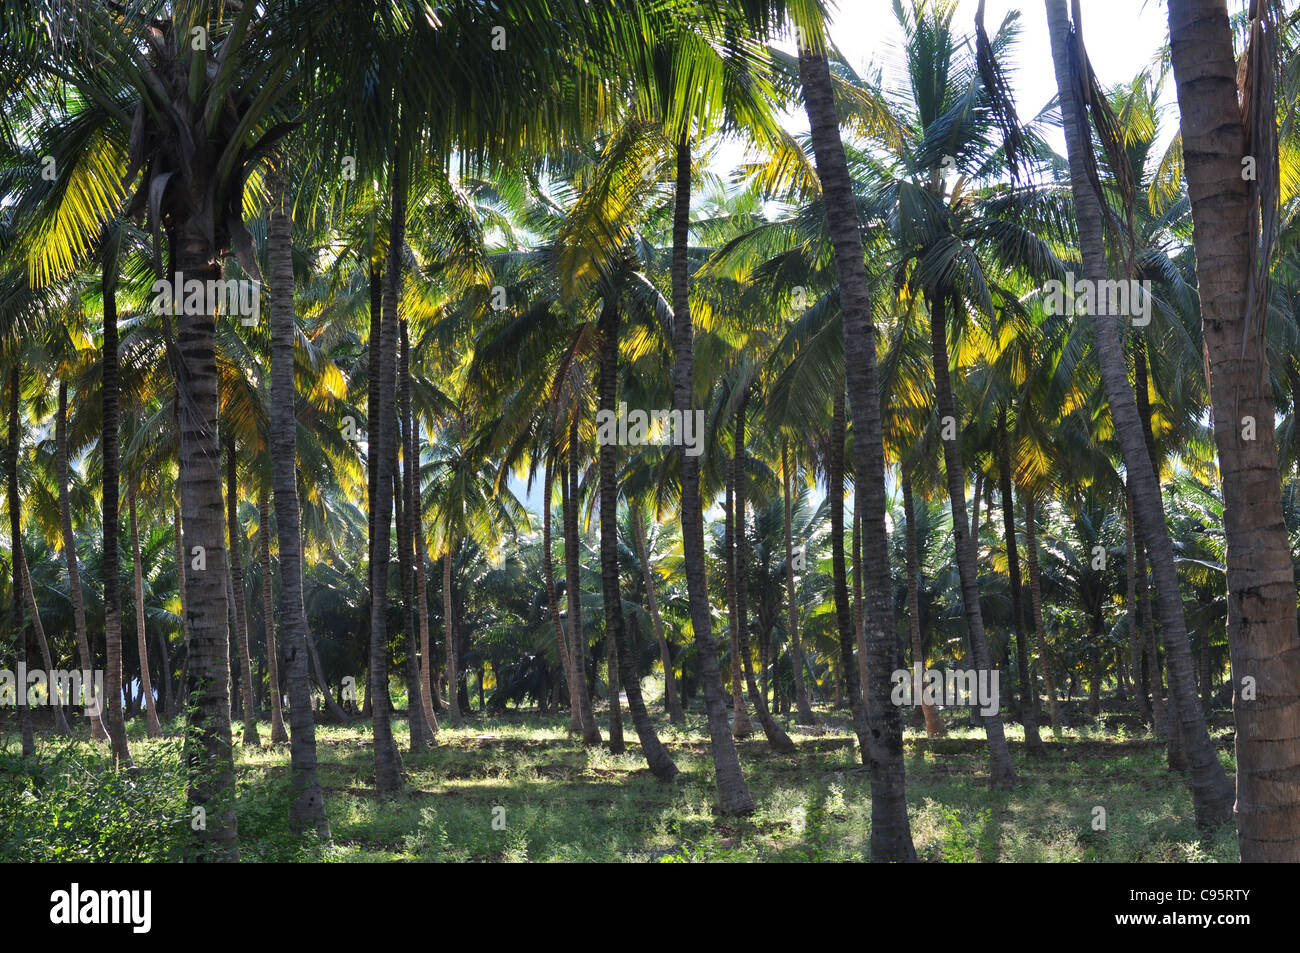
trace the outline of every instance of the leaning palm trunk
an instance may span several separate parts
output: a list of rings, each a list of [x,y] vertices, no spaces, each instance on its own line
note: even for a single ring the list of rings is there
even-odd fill
[[[1161,635],[1169,669],[1171,698],[1176,700],[1178,719],[1170,731],[1171,757],[1175,743],[1188,764],[1188,778],[1198,823],[1206,827],[1228,819],[1234,793],[1210,740],[1196,691],[1180,588],[1157,475],[1147,447],[1124,354],[1117,317],[1106,308],[1097,308],[1091,320],[1098,362],[1133,498],[1136,526],[1152,562]],[[1086,60],[1080,35],[1071,33],[1064,0],[1045,0],[1075,205],[1084,275],[1097,289],[1109,276],[1101,201],[1089,178],[1088,165],[1092,144],[1079,75]],[[1295,594],[1288,545],[1284,542],[1286,585],[1291,590],[1290,633],[1295,641]],[[1232,235],[1246,219],[1243,209],[1239,220],[1230,215],[1214,227],[1225,237]],[[1235,113],[1235,65],[1229,63],[1227,75]],[[1184,129],[1184,144],[1189,157],[1196,154],[1194,140]],[[1272,450],[1272,410],[1269,406],[1266,423],[1268,448]],[[1218,281],[1209,274],[1201,274],[1201,288],[1218,287]],[[1235,428],[1237,424],[1215,413],[1216,428]],[[1239,177],[1240,155],[1232,158],[1233,173]],[[1192,189],[1194,211],[1199,196],[1194,182]],[[1276,456],[1270,472],[1277,484]],[[1204,223],[1198,222],[1198,238],[1204,235]],[[1206,311],[1206,329],[1211,328],[1210,310]],[[1231,61],[1231,42],[1228,38],[1228,56]],[[1195,164],[1188,163],[1189,179]],[[1227,405],[1215,402],[1216,411]],[[1071,62],[1071,42],[1076,54]]]
[[[58,415],[56,419],[56,467],[59,485],[59,500],[62,542],[69,579],[69,596],[72,603],[80,664],[84,671],[92,672],[96,667],[90,651],[76,545],[71,514],[67,438],[67,384],[60,379]],[[92,679],[84,688],[85,714],[90,724],[91,736],[94,741],[104,741],[107,735],[102,718],[101,703],[96,701]]]
[[[726,466],[724,508],[724,570],[730,622],[729,629],[733,715],[732,733],[734,738],[743,739],[753,734],[753,728],[744,698],[739,637],[739,617],[737,609],[735,574],[734,491],[735,460],[731,459]]]
[[[269,291],[269,326],[271,341],[271,403],[270,448],[281,579],[278,646],[283,660],[289,705],[291,772],[289,820],[292,829],[300,833],[313,828],[323,840],[331,837],[319,777],[309,670],[308,629],[303,599],[302,537],[297,482],[296,425],[294,370],[295,323],[291,236],[292,223],[285,172],[279,169],[272,190],[274,199],[268,223]],[[264,553],[269,548],[269,534],[263,544]],[[274,675],[271,689],[279,691]],[[268,552],[264,570],[270,570]],[[268,613],[268,629],[273,625]]]
[[[1015,523],[1015,506],[1011,480],[1012,464],[1009,435],[1007,431],[1005,407],[999,413],[999,490],[1001,498],[1008,565],[1008,571],[1021,693],[1021,717],[1028,752],[1039,755],[1045,751],[1038,729],[1038,693],[1030,664],[1024,622],[1024,604],[1018,545]]]
[[[23,573],[23,586],[28,609],[32,620],[32,625],[43,660],[48,681],[49,705],[53,712],[56,733],[65,737],[70,735],[71,731],[63,710],[64,701],[58,693],[58,684],[54,674],[55,668],[34,595],[29,566],[25,558],[21,560]]]
[[[829,69],[824,49],[811,50],[799,44],[799,72],[834,253],[842,303],[846,377],[854,423],[854,455],[858,499],[863,503],[864,567],[869,685],[862,691],[870,728],[862,756],[871,769],[872,815],[871,853],[874,861],[915,861],[907,811],[900,711],[890,703],[891,673],[895,655],[893,609],[885,515],[884,452],[876,362],[876,332],[871,320],[871,304],[854,191],[840,134]]]
[[[377,793],[395,793],[402,788],[402,760],[392,734],[392,708],[388,681],[387,594],[390,552],[390,533],[394,509],[393,478],[396,412],[395,400],[398,328],[407,196],[405,150],[399,142],[394,154],[390,232],[387,266],[384,283],[379,348],[379,375],[375,418],[370,421],[370,451],[376,458],[375,492],[373,498],[373,551],[370,569],[371,613],[368,696],[372,698],[371,713],[374,736],[374,764]]]
[[[658,606],[655,575],[649,563],[645,528],[642,519],[642,509],[638,506],[632,506],[632,521],[635,545],[642,572],[647,595],[647,602],[660,652],[665,678],[665,708],[671,723],[683,723],[685,717],[677,690],[670,650],[666,638],[664,625]]]
[[[957,439],[942,440],[953,523],[953,532],[972,659],[975,668],[981,672],[992,671],[992,665],[979,602],[977,551],[968,520],[965,496],[965,472],[960,445]],[[937,411],[941,419],[957,419],[948,363],[946,321],[948,300],[944,292],[939,292],[929,297],[932,354],[934,366]],[[1000,709],[982,717],[988,742],[992,783],[996,786],[1011,784],[1017,776],[1005,737]]]
[[[11,583],[11,605],[16,644],[16,668],[25,670],[27,654],[27,636],[23,619],[22,598],[24,566],[17,466],[20,447],[19,434],[19,395],[20,381],[18,361],[14,359],[9,376],[9,411],[7,436],[6,473],[11,547],[10,560],[12,572]],[[26,684],[17,686],[16,698],[17,714],[20,727],[22,755],[27,756],[35,754],[34,736]]]
[[[268,691],[271,709],[271,744],[287,743],[289,739],[283,719],[283,708],[279,670],[279,660],[275,636],[275,624],[271,574],[269,500],[267,487],[264,481],[259,489],[259,556],[261,573],[264,633],[268,667]]]
[[[569,701],[570,734],[581,734],[582,724],[577,684],[577,677],[572,661],[572,654],[566,641],[558,604],[554,575],[551,526],[552,526],[551,510],[554,485],[554,456],[549,451],[546,455],[544,482],[543,511],[543,566],[548,608],[557,645],[557,652],[565,674],[566,688]]]
[[[611,442],[602,444],[599,451],[600,509],[602,588],[607,637],[613,638],[612,650],[633,724],[650,770],[660,781],[671,781],[678,773],[678,769],[657,734],[641,694],[638,653],[634,652],[626,635],[619,580],[617,511],[619,495],[616,468],[617,445]],[[605,300],[600,317],[601,343],[599,389],[600,408],[613,415],[616,405],[620,314],[616,301],[611,297]],[[611,684],[611,708],[617,710],[619,699],[616,687]]]
[[[160,737],[161,729],[155,706],[147,650],[147,635],[145,625],[144,598],[142,564],[137,522],[136,490],[133,484],[128,491],[129,525],[133,557],[134,595],[136,614],[137,646],[140,665],[140,682],[146,710],[146,728],[149,737]]]
[[[106,664],[104,691],[107,710],[106,724],[115,763],[128,766],[132,763],[126,735],[122,706],[123,680],[121,634],[121,593],[118,537],[119,521],[119,370],[115,264],[105,261],[102,274],[103,305],[104,311],[101,380],[102,429],[101,436],[101,453],[103,461],[102,494],[102,576],[105,625],[105,658]],[[188,596],[182,594],[183,605]]]
[[[587,644],[582,624],[581,588],[579,555],[581,544],[578,531],[579,520],[578,443],[578,423],[575,411],[569,426],[569,449],[567,463],[567,476],[562,474],[562,517],[564,525],[567,616],[571,643],[570,648],[578,693],[584,745],[600,745],[602,740],[599,728],[595,722],[590,689],[587,682]]]
[[[745,534],[746,516],[746,456],[745,439],[747,408],[749,396],[747,392],[736,412],[735,421],[735,460],[734,467],[735,491],[735,544],[736,630],[748,688],[769,746],[777,752],[791,753],[798,749],[774,719],[768,707],[764,692],[757,691],[754,674],[748,632],[748,602],[747,595],[748,547]]]
[[[700,666],[700,683],[704,699],[720,807],[723,814],[745,814],[754,811],[755,803],[743,777],[726,710],[714,638],[707,583],[698,459],[683,452],[679,455],[682,491],[680,511],[689,606]],[[695,405],[693,373],[694,335],[689,303],[688,239],[691,180],[691,155],[689,128],[682,128],[677,146],[672,235],[671,280],[674,360],[673,393],[674,408],[685,419]]]
[[[796,709],[804,724],[815,725],[816,721],[808,702],[803,675],[804,661],[799,629],[797,593],[793,561],[792,518],[792,479],[787,443],[782,441],[782,465],[784,508],[784,539],[786,563],[787,613],[789,635],[793,655],[792,662]]]
[[[240,665],[242,706],[244,726],[243,744],[247,746],[261,746],[256,721],[256,696],[252,675],[251,657],[249,647],[248,612],[246,603],[242,554],[244,539],[238,516],[238,491],[234,437],[227,436],[227,513],[231,582],[236,620],[236,634]]]
[[[902,481],[902,488],[905,522],[905,553],[907,577],[907,595],[909,618],[909,628],[913,665],[925,670],[926,662],[920,623],[919,596],[919,566],[917,532],[914,513],[914,500],[911,481],[905,471]],[[928,738],[940,737],[946,735],[946,729],[934,706],[922,701],[921,705]]]
[[[1172,60],[1179,96],[1216,445],[1222,477],[1227,556],[1228,636],[1233,680],[1237,776],[1235,809],[1241,859],[1248,862],[1300,862],[1300,634],[1297,630],[1295,577],[1281,501],[1273,396],[1265,337],[1269,259],[1277,228],[1279,178],[1274,80],[1282,12],[1276,0],[1254,0],[1249,46],[1240,98],[1232,29],[1224,0],[1170,0],[1169,13]],[[1195,701],[1190,676],[1169,659],[1180,718],[1186,720]],[[1244,153],[1251,154],[1258,177],[1246,182]]]

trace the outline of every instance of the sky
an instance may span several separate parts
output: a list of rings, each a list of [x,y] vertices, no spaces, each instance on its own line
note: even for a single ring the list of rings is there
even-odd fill
[[[1102,88],[1131,81],[1139,70],[1155,63],[1167,36],[1166,4],[1157,0],[1081,0],[1085,43]],[[1022,121],[1038,114],[1057,92],[1043,0],[986,0],[985,23],[992,36],[1010,10],[1020,10],[1020,37],[1006,66]],[[901,52],[903,33],[894,15],[892,0],[840,0],[832,18],[831,37],[848,62],[861,75],[883,67],[886,82],[906,69]],[[744,144],[733,140],[718,147],[711,166],[724,177],[747,156]],[[960,0],[953,24],[960,32],[973,34],[978,0]],[[523,481],[511,481],[512,488],[532,512],[540,514],[541,490],[537,484],[526,496]],[[806,115],[796,111],[784,120],[791,133],[807,132]],[[1047,141],[1063,155],[1065,141],[1057,129],[1047,133]],[[1161,136],[1162,142],[1172,136],[1175,117],[1171,109]],[[1174,104],[1173,82],[1166,83],[1164,102]]]

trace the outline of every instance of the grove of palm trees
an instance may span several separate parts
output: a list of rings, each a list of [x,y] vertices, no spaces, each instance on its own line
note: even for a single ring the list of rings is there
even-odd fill
[[[1117,58],[1112,0],[840,0],[402,0],[0,0],[0,818],[0,861],[456,861],[1299,862],[1300,849],[1300,17],[1296,0],[1166,0],[1144,4],[1141,58]]]

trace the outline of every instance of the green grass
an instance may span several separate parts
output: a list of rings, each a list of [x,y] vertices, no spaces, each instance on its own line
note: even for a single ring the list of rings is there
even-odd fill
[[[752,817],[728,818],[716,815],[707,737],[698,717],[682,728],[658,725],[683,777],[675,784],[661,785],[645,769],[629,723],[627,755],[586,748],[567,737],[567,717],[514,712],[439,733],[438,748],[412,757],[404,748],[406,792],[383,800],[374,791],[368,725],[320,726],[317,738],[333,844],[302,843],[287,830],[289,746],[243,748],[235,725],[241,857],[246,860],[527,862],[531,861],[852,861],[868,859],[870,828],[869,779],[857,758],[843,713],[830,714],[826,735],[791,734],[801,749],[792,756],[774,755],[759,736],[740,743],[742,764],[758,805]],[[1092,723],[1054,737],[1046,728],[1047,757],[1027,759],[1019,725],[1007,726],[1021,781],[1010,791],[990,790],[982,731],[952,727],[947,738],[929,742],[922,731],[908,728],[906,765],[912,833],[919,859],[931,862],[1236,861],[1233,830],[1197,831],[1187,788],[1166,766],[1163,748],[1144,731]],[[0,860],[174,859],[182,855],[188,825],[177,737],[147,741],[133,724],[133,752],[139,772],[115,777],[102,750],[47,738],[36,770],[20,760],[11,735],[0,757]],[[1105,809],[1105,830],[1093,830],[1096,807]],[[406,744],[405,722],[395,724],[399,744]],[[1220,751],[1232,735],[1216,730]]]

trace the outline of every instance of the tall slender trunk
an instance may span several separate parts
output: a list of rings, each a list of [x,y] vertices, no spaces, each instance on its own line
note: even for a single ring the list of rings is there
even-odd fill
[[[147,650],[147,636],[145,623],[143,577],[137,520],[137,499],[135,486],[133,482],[128,487],[128,497],[130,540],[133,554],[134,597],[136,613],[137,647],[140,666],[140,683],[146,711],[146,725],[148,737],[160,737],[161,729],[155,706]]]
[[[1179,720],[1174,730],[1189,766],[1188,777],[1198,823],[1206,827],[1228,819],[1234,792],[1214,750],[1196,694],[1180,590],[1158,479],[1145,440],[1128,374],[1117,317],[1100,307],[1091,319],[1098,362],[1133,498],[1135,522],[1153,565],[1162,641],[1169,665],[1172,698],[1176,696]],[[1084,276],[1096,287],[1109,278],[1101,203],[1088,178],[1086,151],[1092,148],[1087,117],[1082,108],[1080,87],[1071,68],[1068,44],[1073,43],[1082,60],[1082,36],[1071,33],[1065,0],[1045,0],[1074,198]],[[1235,69],[1223,0],[1200,0],[1199,7],[1218,7],[1223,14],[1228,91],[1232,112],[1236,112]],[[1187,163],[1189,180],[1203,169],[1200,147],[1211,148],[1184,119],[1184,148],[1195,161]],[[1214,318],[1217,279],[1210,273],[1200,273],[1206,331],[1218,323]],[[1286,578],[1282,585],[1290,591],[1289,628],[1291,641],[1295,641],[1295,594],[1288,544],[1282,546]],[[1216,435],[1231,445],[1239,422],[1215,414]],[[1232,189],[1231,179],[1243,187],[1239,152],[1231,160],[1232,174],[1211,190]],[[1235,227],[1225,219],[1216,226],[1230,243],[1233,230],[1240,232],[1245,219],[1244,209]],[[1171,6],[1171,26],[1185,22],[1175,15],[1180,8],[1186,13],[1187,0],[1176,0]],[[1272,406],[1260,424],[1272,449]],[[1202,192],[1193,180],[1191,189],[1194,219]],[[1275,499],[1278,493],[1275,456],[1270,478]],[[1174,30],[1175,68],[1179,66],[1178,30]],[[1193,52],[1199,63],[1209,49]],[[1212,357],[1216,348],[1207,335],[1207,343]],[[1188,69],[1184,44],[1182,74]],[[1205,223],[1200,221],[1197,237],[1203,237]],[[1220,442],[1221,463],[1225,443]],[[1242,336],[1234,335],[1239,348]],[[1220,262],[1230,256],[1214,256]]]
[[[863,603],[863,570],[862,561],[863,543],[861,530],[862,508],[859,504],[859,495],[855,489],[853,500],[853,509],[851,543],[853,612],[857,665],[860,686],[867,686],[869,682],[869,674],[867,664],[866,632],[866,621]]]
[[[416,493],[416,509],[413,526],[415,536],[416,576],[416,593],[419,610],[420,668],[420,686],[421,702],[431,735],[435,737],[439,729],[439,724],[436,716],[433,695],[434,664],[431,646],[427,570],[428,557],[424,532],[419,486],[417,480]]]
[[[907,577],[907,595],[909,619],[909,633],[912,651],[913,666],[920,666],[923,676],[926,666],[926,659],[920,623],[919,586],[918,529],[915,522],[913,489],[909,475],[905,468],[902,472],[902,489],[905,523],[905,554]],[[946,729],[934,706],[922,701],[921,705],[928,738],[940,737],[946,734]]]
[[[48,680],[48,703],[53,713],[56,734],[67,737],[72,733],[65,716],[63,708],[65,701],[59,694],[57,681],[54,675],[55,667],[36,602],[29,567],[25,558],[21,559],[24,595],[31,618],[33,630],[41,653]],[[25,690],[25,686],[20,686],[19,691]]]
[[[227,459],[227,517],[230,552],[230,566],[236,623],[237,646],[241,668],[241,690],[244,727],[243,744],[257,747],[261,744],[256,722],[256,702],[249,645],[248,612],[246,604],[242,552],[244,544],[244,535],[238,516],[238,488],[236,468],[236,450],[234,436],[228,436],[226,441]]]
[[[624,737],[619,668],[619,653],[614,639],[607,635],[604,641],[606,653],[606,665],[609,714],[609,735],[608,750],[613,754],[622,754],[627,751]]]
[[[965,472],[959,439],[942,440],[953,523],[953,532],[964,608],[974,667],[981,672],[991,672],[992,664],[980,609],[976,542],[970,532],[965,497]],[[937,409],[940,419],[958,420],[949,371],[947,345],[947,292],[928,294]],[[994,785],[1007,785],[1015,780],[1016,772],[1005,737],[1000,709],[982,717],[989,746],[991,781]]]
[[[794,518],[793,477],[790,468],[789,448],[783,438],[781,442],[781,487],[785,500],[785,604],[790,634],[790,650],[794,651],[790,664],[794,671],[794,704],[804,724],[816,724],[816,718],[809,704],[809,698],[803,684],[803,645],[800,639],[800,601],[797,590],[794,586],[794,531],[791,524]]]
[[[187,693],[193,701],[186,743],[190,810],[203,809],[207,828],[194,831],[194,843],[199,860],[237,861],[238,855],[230,707],[229,633],[226,553],[218,421],[218,380],[215,353],[215,317],[203,306],[193,307],[187,298],[179,316],[177,382],[181,408],[180,451],[181,502],[187,550],[195,558],[186,577],[188,622],[191,646]],[[186,221],[170,230],[169,243],[173,260],[172,274],[180,274],[184,281],[220,281],[223,269],[210,240],[196,221]]]
[[[273,468],[273,488],[280,570],[279,629],[278,648],[282,658],[289,704],[291,775],[289,818],[291,828],[299,833],[313,828],[322,839],[329,839],[330,831],[318,774],[318,762],[311,694],[309,636],[303,597],[302,537],[297,478],[294,348],[296,336],[291,236],[292,223],[287,180],[282,169],[274,181],[274,199],[268,224],[269,294],[269,326],[271,341],[271,397],[270,452]],[[269,548],[269,534],[262,548]],[[264,567],[269,571],[269,553]],[[268,632],[273,622],[268,614]]]
[[[666,638],[664,625],[658,606],[656,587],[656,577],[649,563],[647,543],[642,510],[638,504],[631,507],[634,540],[647,594],[647,603],[659,648],[665,676],[665,708],[671,723],[683,724],[685,717],[677,690],[671,653]]]
[[[399,467],[394,446],[394,492],[397,503],[397,536],[403,605],[403,624],[407,653],[408,726],[411,751],[415,753],[437,743],[425,718],[420,687],[419,639],[416,623],[413,570],[416,491],[415,469],[417,462],[410,389],[410,347],[407,320],[401,317],[399,334],[399,435],[402,460]]]
[[[79,661],[82,671],[93,672],[97,667],[90,651],[74,529],[71,514],[67,436],[67,382],[61,379],[58,387],[59,400],[58,415],[56,419],[56,457],[62,542],[69,580],[69,596],[72,603]],[[96,743],[108,737],[102,718],[102,700],[96,701],[92,679],[84,688],[84,713],[90,725],[91,737]]]
[[[1051,724],[1055,738],[1060,739],[1063,725],[1062,715],[1052,667],[1047,648],[1042,611],[1042,594],[1038,555],[1035,496],[1032,492],[1022,492],[1022,501],[1025,512],[1026,543],[1030,582],[1031,612],[1045,688],[1048,698]]]
[[[369,695],[373,698],[372,715],[376,788],[380,795],[398,792],[402,787],[402,760],[392,734],[392,702],[389,694],[387,612],[387,591],[390,551],[390,533],[394,507],[393,484],[397,347],[407,196],[405,148],[400,141],[395,147],[391,187],[392,193],[388,258],[384,286],[380,336],[378,393],[375,419],[370,422],[370,448],[376,459],[374,506],[374,548],[371,569],[371,627],[369,653]]]
[[[178,491],[173,504],[173,524],[179,596],[181,615],[180,623],[184,656],[176,695],[181,699],[184,710],[188,712],[188,699],[185,693],[185,687],[188,681],[189,647],[185,591],[186,561],[178,486]]]
[[[463,727],[464,721],[460,705],[457,676],[458,668],[453,619],[452,576],[452,548],[449,540],[443,560],[443,579],[444,635],[446,658],[446,675],[448,691],[448,703],[452,728]]]
[[[608,441],[599,448],[600,510],[602,587],[607,637],[611,635],[622,688],[626,694],[630,715],[649,768],[658,780],[670,782],[678,773],[678,769],[658,736],[643,699],[640,683],[639,658],[626,636],[619,579],[617,514],[619,494],[617,475],[617,444]],[[617,381],[620,314],[616,300],[608,296],[603,305],[600,318],[601,343],[599,387],[599,408],[613,416],[617,403]],[[611,690],[611,708],[618,704],[618,693]]]
[[[579,432],[576,414],[570,419],[568,453],[565,470],[561,475],[562,517],[565,542],[565,565],[567,616],[569,624],[570,649],[578,693],[579,711],[584,745],[601,745],[601,733],[595,721],[590,687],[587,680],[587,644],[582,625],[579,522],[578,442]]]
[[[1025,734],[1027,750],[1031,753],[1040,754],[1045,751],[1038,729],[1038,694],[1029,660],[1024,621],[1024,609],[1018,545],[1015,523],[1015,505],[1012,487],[1012,460],[1005,408],[1000,409],[998,420],[999,438],[999,489],[1002,505],[1012,609],[1021,695],[1021,719]]]
[[[840,134],[829,67],[823,48],[814,53],[801,44],[798,52],[800,76],[816,162],[825,200],[827,226],[834,250],[840,286],[845,346],[845,372],[854,422],[855,481],[863,507],[864,565],[869,683],[863,693],[871,729],[862,754],[870,766],[872,801],[872,859],[878,861],[915,861],[906,806],[901,714],[890,701],[892,682],[890,674],[896,654],[886,515],[883,436],[875,351],[876,339],[855,197]]]
[[[757,691],[752,663],[748,633],[747,579],[748,567],[748,545],[745,533],[746,521],[746,447],[745,443],[747,411],[750,397],[747,391],[735,414],[735,568],[738,636],[747,685],[767,741],[772,750],[784,753],[791,753],[797,750],[794,743],[776,722],[768,708],[766,693]]]
[[[102,576],[105,622],[105,670],[104,688],[106,711],[106,726],[115,763],[129,767],[132,762],[126,735],[122,708],[123,682],[121,628],[120,552],[118,542],[119,518],[119,369],[115,263],[105,262],[102,275],[103,303],[104,310],[101,379],[102,428],[101,435],[102,475]]]
[[[731,682],[733,716],[732,733],[734,738],[743,739],[754,733],[744,696],[740,643],[738,637],[740,622],[737,607],[735,572],[734,494],[735,464],[734,458],[726,463],[724,506],[724,567],[725,583],[728,597]]]
[[[11,605],[16,644],[16,669],[23,670],[26,666],[28,638],[23,619],[22,596],[25,558],[22,543],[19,487],[17,471],[20,448],[19,429],[20,376],[18,361],[15,357],[9,373],[9,408],[7,433],[8,441],[6,467],[11,548],[10,561],[12,570],[11,587]],[[35,753],[34,734],[26,685],[17,685],[15,699],[20,730],[22,755],[29,756]]]
[[[1283,518],[1275,427],[1275,412],[1264,326],[1269,284],[1256,278],[1272,264],[1266,259],[1257,270],[1251,249],[1270,248],[1266,229],[1274,226],[1278,184],[1270,174],[1251,185],[1243,171],[1245,148],[1253,149],[1260,169],[1276,163],[1277,135],[1272,83],[1278,46],[1280,4],[1257,2],[1246,79],[1255,93],[1239,108],[1236,59],[1226,0],[1169,0],[1172,60],[1180,105],[1215,438],[1223,489],[1227,556],[1228,638],[1233,678],[1237,776],[1235,812],[1242,861],[1300,862],[1300,633],[1297,628],[1295,580],[1287,527]],[[1196,700],[1182,662],[1169,659],[1180,717],[1186,720]]]
[[[543,566],[548,608],[557,645],[557,652],[565,674],[566,688],[569,700],[570,734],[581,734],[582,725],[576,672],[572,663],[572,655],[565,636],[558,604],[554,573],[552,545],[552,522],[551,511],[554,487],[554,454],[548,450],[545,461],[543,508]]]
[[[259,488],[259,556],[261,573],[264,633],[267,657],[268,692],[271,710],[271,744],[287,743],[289,739],[284,723],[281,684],[279,676],[279,661],[275,635],[275,621],[271,574],[269,497],[267,485],[264,481]]]

